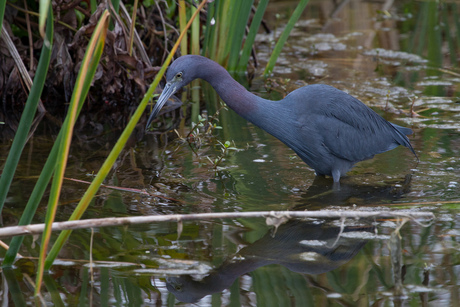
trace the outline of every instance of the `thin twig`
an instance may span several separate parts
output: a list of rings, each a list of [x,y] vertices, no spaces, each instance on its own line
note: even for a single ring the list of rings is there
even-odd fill
[[[29,64],[29,70],[32,71],[34,67],[34,63],[33,44],[33,40],[31,28],[30,23],[30,18],[28,13],[25,14],[29,42],[30,61]],[[28,1],[24,0],[24,6],[26,10],[28,10],[27,3],[27,2]]]
[[[24,278],[29,284],[32,288],[35,288],[36,286],[34,282],[30,276],[26,273],[24,273],[23,276]],[[46,302],[41,294],[42,293],[38,293],[37,295],[40,302],[41,302],[42,306],[46,306],[47,305]]]
[[[155,194],[149,192],[144,189],[143,190],[139,189],[131,188],[120,187],[102,184],[101,183],[101,187],[107,188],[109,189],[127,192],[145,195],[146,196],[150,196],[181,203],[185,203],[183,201],[169,197],[164,196]],[[73,178],[64,177],[64,179],[76,182],[87,184],[91,184],[91,182]]]
[[[434,219],[435,215],[431,212],[391,211],[385,211],[327,210],[319,211],[271,211],[249,212],[231,212],[211,213],[189,214],[155,215],[129,217],[125,217],[78,220],[62,222],[56,222],[52,224],[52,230],[54,231],[100,227],[127,225],[148,223],[173,222],[199,220],[219,219],[232,218],[265,218],[269,217],[282,218],[354,218],[387,217],[396,217],[414,219]],[[10,237],[19,235],[36,234],[42,233],[44,229],[44,224],[33,224],[35,225],[15,226],[0,228],[0,237]]]
[[[167,55],[168,49],[167,47],[168,43],[168,39],[165,25],[166,23],[162,13],[162,11],[159,6],[158,2],[155,2],[161,20],[163,25],[164,39],[164,50],[162,58],[162,62],[163,62]]]
[[[140,56],[142,60],[147,67],[151,67],[151,65],[150,60],[138,33],[134,26],[133,27],[133,34],[132,38],[134,39],[134,43],[136,46]],[[132,23],[131,18],[125,6],[124,6],[123,2],[120,2],[120,13],[122,17],[123,18],[127,20],[127,22]],[[126,27],[124,23],[121,24],[122,27]]]
[[[456,204],[460,203],[460,200],[449,200],[445,201],[436,201],[416,202],[399,202],[383,204],[374,204],[369,206],[365,205],[366,207],[375,206],[430,206],[434,205],[451,204]]]
[[[115,9],[111,1],[109,1],[107,2],[109,11],[111,13],[111,17],[117,22],[121,29],[123,33],[123,38],[128,49],[129,44],[129,40],[128,35],[129,30],[123,22],[120,16],[116,10]],[[120,6],[121,8],[122,4],[120,1]],[[127,12],[128,16],[130,15]],[[130,20],[131,20],[130,16],[129,19]]]
[[[8,5],[19,11],[24,13],[25,14],[33,15],[34,16],[39,17],[39,13],[27,10],[18,6],[17,6],[10,2],[7,2],[7,6]],[[57,23],[65,27],[74,32],[77,32],[77,29],[74,28],[69,25],[61,21],[54,21]],[[15,17],[19,20],[22,20],[18,17]],[[35,23],[35,27],[39,25]]]
[[[91,228],[90,248],[89,256],[90,266],[90,276],[91,282],[90,301],[90,306],[92,307],[93,305],[93,297],[94,283],[94,279],[93,260],[92,254],[93,252],[93,246],[94,232],[94,228]]]
[[[7,244],[0,240],[0,247],[5,248],[3,249],[8,250],[9,248],[9,246]],[[20,254],[18,253],[17,253],[17,257],[22,258],[24,257]]]
[[[16,48],[9,35],[8,31],[3,26],[3,30],[0,34],[5,44],[16,65],[19,74],[24,81],[29,91],[30,91],[32,86],[33,82]],[[41,98],[38,105],[38,109],[40,113],[47,112],[41,100]]]
[[[92,285],[92,287],[94,286],[93,261],[93,255],[92,257],[93,248],[94,230],[94,228],[91,228],[90,248],[89,255],[89,259],[90,273],[90,277]]]
[[[134,0],[134,4],[133,8],[131,24],[130,28],[129,45],[128,50],[130,57],[132,54],[133,45],[134,39],[135,23],[137,15],[138,0]]]

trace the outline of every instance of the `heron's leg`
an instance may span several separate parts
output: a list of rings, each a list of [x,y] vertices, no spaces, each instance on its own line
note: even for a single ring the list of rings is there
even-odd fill
[[[340,170],[336,169],[333,169],[332,171],[332,175],[334,183],[338,182],[337,183],[340,181],[340,177],[341,175]]]
[[[333,182],[332,191],[337,192],[339,192],[341,190],[341,186],[339,181],[337,182],[333,181],[335,182]]]

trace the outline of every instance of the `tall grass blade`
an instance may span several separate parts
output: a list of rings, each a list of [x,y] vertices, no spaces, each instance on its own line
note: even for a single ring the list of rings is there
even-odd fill
[[[212,33],[215,28],[213,24],[214,22],[215,5],[215,1],[210,3],[209,2],[207,9],[207,15],[206,24],[204,30],[204,39],[201,51],[201,56],[206,56],[207,52],[208,52],[208,48],[210,48],[211,36]]]
[[[428,34],[428,28],[429,24],[428,23],[430,8],[427,2],[422,2],[418,11],[417,25],[415,29],[417,29],[415,35],[412,35],[412,39],[410,52],[413,52],[421,56],[426,47],[425,44],[426,38]],[[415,44],[418,38],[418,45]],[[411,49],[416,47],[415,51]]]
[[[47,29],[35,77],[34,78],[34,82],[29,95],[14,139],[3,170],[0,180],[0,214],[1,212],[5,201],[15,172],[22,152],[26,142],[37,108],[45,82],[51,56],[51,49],[53,41],[53,21],[52,12],[50,12],[50,16],[47,23]]]
[[[198,55],[200,52],[200,22],[199,18],[195,18],[192,23],[191,28],[191,47],[190,54],[193,54]],[[197,10],[196,8],[192,6],[191,9],[191,13],[194,14]]]
[[[229,16],[224,20],[226,20],[224,25],[226,35],[225,37],[225,41],[220,42],[219,47],[223,49],[225,53],[225,61],[226,63],[225,65],[228,69],[228,62],[231,57],[231,52],[233,49],[233,44],[235,43],[236,37],[235,35],[237,31],[235,29],[242,26],[237,23],[241,7],[243,5],[243,1],[226,1],[226,3],[229,3],[229,10],[227,10],[225,15]],[[243,27],[246,25],[244,23]]]
[[[187,24],[186,19],[186,12],[185,1],[183,0],[179,0],[179,21],[180,33],[183,33],[186,25]],[[180,45],[181,54],[185,56],[188,52],[188,47],[187,49],[188,44],[188,40],[187,33],[185,33]]]
[[[214,58],[213,56],[215,53],[215,34],[214,34],[217,30],[217,26],[215,21],[218,10],[218,6],[220,2],[215,1],[208,4],[207,18],[206,25],[205,33],[205,37],[201,53],[202,56],[206,56],[210,58]]]
[[[130,29],[130,33],[133,32],[130,35],[130,39],[132,36],[134,46],[136,47],[137,51],[138,52],[140,57],[146,64],[150,64],[150,59],[147,53],[138,33],[135,27],[135,25],[124,4],[121,1],[120,6],[120,16],[122,20],[126,20],[126,23],[132,25]],[[123,28],[127,28],[125,24],[122,24]],[[133,46],[130,47],[132,50]]]
[[[454,38],[451,31],[451,26],[449,22],[448,9],[449,9],[448,4],[445,3],[442,7],[441,16],[442,14],[442,22],[440,22],[442,28],[444,33],[440,35],[444,36],[447,41],[449,49],[450,62],[452,66],[457,66],[457,52],[455,43]]]
[[[74,124],[76,119],[79,103],[87,93],[85,90],[86,85],[93,79],[94,75],[89,75],[88,72],[90,70],[95,72],[95,69],[90,69],[90,65],[97,66],[101,57],[109,24],[109,14],[106,10],[101,17],[91,39],[80,69],[70,103],[69,112],[63,128],[60,145],[48,205],[45,221],[45,229],[42,238],[36,281],[35,296],[39,295],[43,278],[45,260],[52,229],[51,228],[54,221],[59,199],[70,147]]]
[[[438,4],[434,2],[428,2],[428,31],[427,35],[428,41],[427,47],[428,51],[427,57],[430,62],[430,65],[437,67],[442,67],[442,38],[441,27],[438,26],[441,22],[440,14],[438,10]],[[437,75],[440,73],[436,70],[434,74]]]
[[[44,278],[44,283],[48,291],[47,291],[50,295],[52,303],[54,307],[64,307],[65,305],[60,295],[58,283],[53,277],[49,275],[45,275]]]
[[[260,0],[256,12],[254,16],[247,36],[245,41],[238,65],[236,69],[238,71],[246,71],[252,49],[255,39],[257,33],[263,18],[266,8],[268,4],[269,0]]]
[[[217,61],[220,64],[226,66],[225,62],[228,55],[229,45],[227,42],[230,41],[229,36],[229,31],[228,29],[230,25],[229,18],[233,15],[231,10],[235,6],[230,4],[233,1],[219,1],[218,11],[218,15],[216,19],[216,24],[218,27],[218,31],[215,32],[215,54],[213,54],[214,58],[213,60]]]
[[[129,41],[129,54],[131,57],[133,48],[134,40],[135,26],[136,18],[137,14],[138,0],[134,0],[133,10],[132,14],[130,30]]]
[[[56,162],[59,148],[63,132],[63,130],[61,130],[58,135],[46,162],[29,199],[25,209],[19,221],[19,225],[26,225],[30,224],[43,196],[46,189],[54,172]],[[3,262],[3,267],[8,267],[13,264],[20,247],[23,241],[24,236],[19,236],[13,238],[10,244],[10,248],[8,249]],[[85,81],[81,97],[78,104],[77,117],[83,107],[83,103],[91,85],[92,80],[88,78]],[[94,75],[98,66],[90,63],[88,73],[88,75]],[[65,118],[64,125],[66,125],[69,118]]]
[[[40,0],[39,7],[39,30],[42,37],[45,38],[45,25],[48,14],[48,12],[50,17],[52,14],[50,6],[51,1],[49,0]]]
[[[94,14],[96,12],[97,6],[98,5],[97,0],[90,0],[90,4],[91,14]]]
[[[0,36],[1,34],[3,24],[5,9],[6,5],[6,1],[0,1]]]
[[[264,75],[267,76],[272,72],[277,60],[286,41],[295,24],[301,15],[309,1],[310,0],[301,0],[298,5],[294,11],[285,28],[277,43],[276,44],[271,56],[264,71]]]
[[[200,111],[200,95],[199,80],[194,80],[191,84],[191,97],[192,101],[191,114],[191,119],[193,123],[198,123],[198,118]],[[200,22],[199,18],[195,18],[191,25],[191,37],[190,54],[194,54],[196,55],[200,54]],[[192,6],[191,9],[191,13],[194,13],[198,10]]]
[[[6,268],[2,270],[2,272],[5,280],[7,284],[7,288],[5,285],[4,289],[8,288],[8,295],[10,299],[14,306],[27,306],[27,301],[26,301],[24,293],[20,286],[16,276],[15,271],[11,268]]]
[[[111,13],[113,14],[117,14],[118,16],[119,12],[120,4],[120,0],[109,0],[112,6],[113,10],[113,12],[111,9]],[[110,23],[109,30],[112,31],[114,30],[115,26],[115,25],[112,20]]]
[[[243,45],[243,41],[251,10],[252,5],[254,1],[242,1],[238,10],[236,14],[235,24],[231,27],[232,35],[232,41],[230,45],[230,55],[227,67],[229,71],[235,71],[237,67],[240,55],[241,50]]]
[[[456,3],[452,3],[451,6],[451,11],[453,12],[453,16],[454,24],[455,25],[453,30],[456,35],[456,44],[458,49],[460,49],[460,17],[458,7]]]
[[[50,180],[54,172],[59,145],[61,141],[62,130],[56,139],[56,140],[40,175],[25,208],[18,225],[29,225],[32,221],[33,218],[42,198]],[[2,266],[5,267],[11,267],[22,244],[24,236],[19,236],[13,238],[7,251]]]
[[[69,220],[75,220],[80,219],[102,183],[105,179],[129,138],[136,125],[143,113],[155,90],[171,61],[186,31],[181,33],[181,34],[164,63],[141,102],[139,106],[131,118],[122,134],[91,184],[83,196]],[[49,253],[45,263],[44,269],[48,271],[57,255],[71,233],[71,230],[61,232]],[[191,23],[198,13],[206,3],[208,1],[204,0],[200,5],[196,13],[191,18],[187,25],[186,29],[190,28]]]

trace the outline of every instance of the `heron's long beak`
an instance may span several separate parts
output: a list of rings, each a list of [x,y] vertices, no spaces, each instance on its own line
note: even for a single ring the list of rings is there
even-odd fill
[[[146,129],[147,130],[152,122],[158,114],[164,105],[172,95],[176,92],[177,86],[169,82],[165,84],[165,86],[163,91],[157,101],[147,122]]]

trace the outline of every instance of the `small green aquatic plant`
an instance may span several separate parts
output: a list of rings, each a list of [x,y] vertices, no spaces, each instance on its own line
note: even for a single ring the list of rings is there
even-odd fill
[[[216,144],[220,151],[220,155],[213,159],[208,156],[207,155],[207,159],[212,163],[214,169],[218,170],[218,169],[222,162],[224,162],[226,157],[230,155],[231,152],[235,152],[239,150],[235,145],[234,141],[227,141],[223,143],[218,140]]]
[[[198,120],[196,123],[192,122],[190,132],[185,137],[180,135],[176,129],[176,132],[181,142],[187,143],[197,157],[201,157],[204,156],[212,165],[213,169],[217,169],[225,160],[225,158],[229,156],[231,152],[240,150],[235,145],[234,141],[230,141],[220,142],[214,133],[217,130],[221,130],[222,128],[219,124],[219,113],[223,110],[227,110],[226,105],[221,105],[221,106],[216,112],[216,113],[209,117],[204,115],[198,115]],[[215,156],[211,154],[206,154],[203,152],[199,152],[200,148],[213,146],[218,149],[219,154]]]

